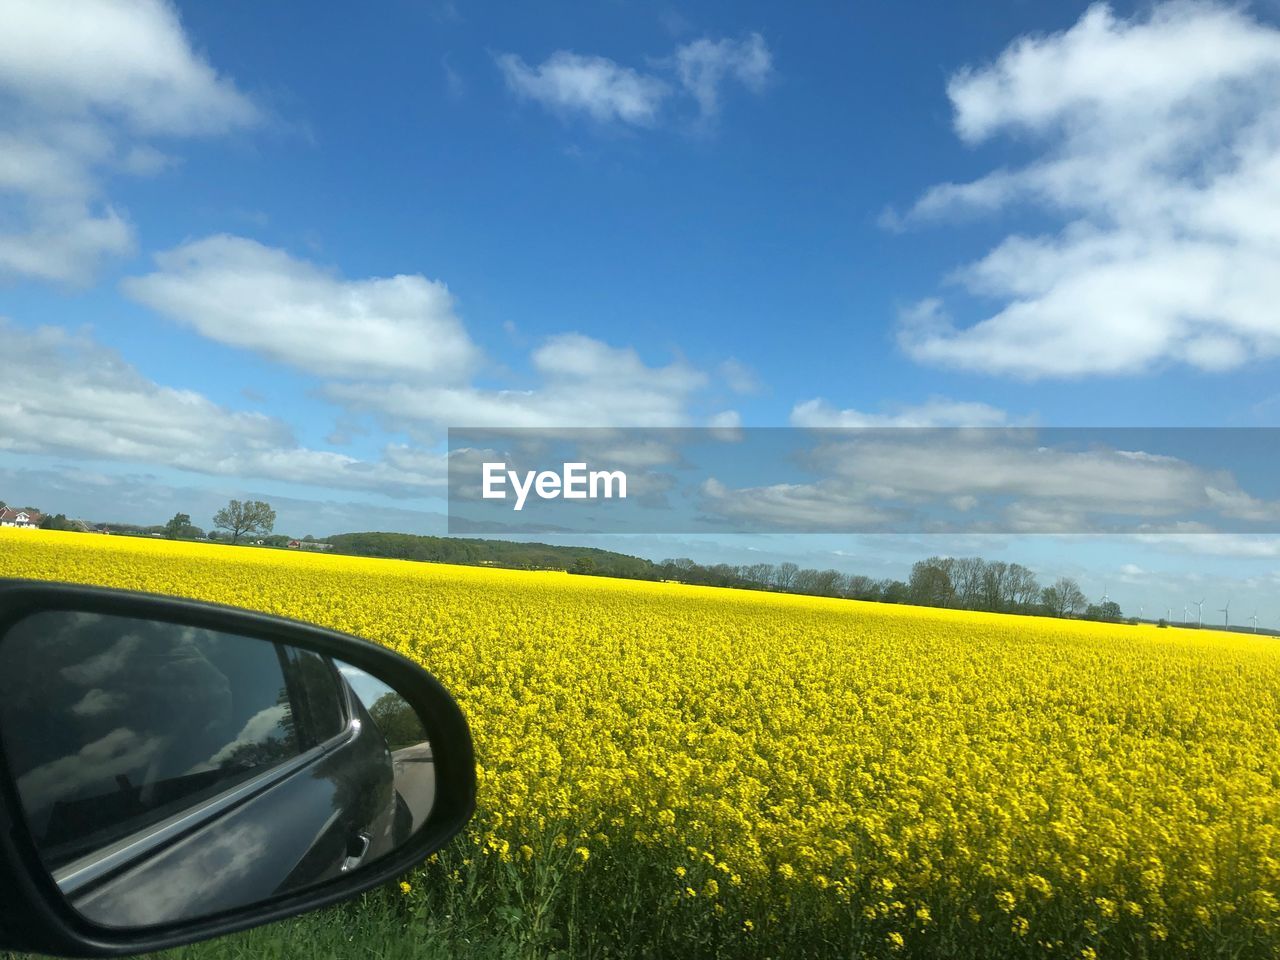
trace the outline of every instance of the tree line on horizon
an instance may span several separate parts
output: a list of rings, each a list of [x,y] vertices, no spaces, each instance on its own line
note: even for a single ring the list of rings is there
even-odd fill
[[[1123,611],[1116,602],[1089,603],[1076,580],[1064,576],[1042,587],[1033,571],[1021,564],[970,557],[935,556],[914,563],[908,580],[877,578],[830,569],[803,568],[792,562],[739,565],[725,564],[701,565],[688,558],[667,559],[654,566],[663,579],[712,586],[767,590],[817,596],[990,612],[1015,613],[1107,620],[1123,620]],[[571,570],[584,573],[597,571]]]
[[[1021,564],[973,557],[934,556],[914,563],[907,581],[846,573],[833,569],[804,568],[793,562],[704,565],[684,556],[656,562],[603,549],[478,538],[443,537],[381,532],[334,534],[327,539],[335,552],[372,557],[530,569],[559,569],[575,574],[666,581],[731,588],[761,590],[866,601],[1004,613],[1016,613],[1115,621],[1125,619],[1120,606],[1112,600],[1090,604],[1076,580],[1064,576],[1043,587],[1033,571]],[[232,501],[214,515],[214,527],[232,544],[247,535],[258,537],[262,546],[284,547],[291,538],[271,532],[277,515],[265,501]],[[218,539],[216,531],[206,533],[181,512],[162,525],[140,527],[103,523],[100,528],[177,539]],[[45,515],[42,526],[52,529],[81,529],[61,514]]]

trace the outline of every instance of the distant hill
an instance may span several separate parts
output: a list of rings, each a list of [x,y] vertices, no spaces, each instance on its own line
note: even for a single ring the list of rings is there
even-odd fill
[[[520,569],[550,569],[589,572],[600,575],[653,580],[658,576],[653,564],[645,559],[591,547],[562,546],[486,539],[427,536],[385,532],[357,532],[331,535],[325,542],[333,544],[333,552],[361,556],[475,565],[489,565]]]

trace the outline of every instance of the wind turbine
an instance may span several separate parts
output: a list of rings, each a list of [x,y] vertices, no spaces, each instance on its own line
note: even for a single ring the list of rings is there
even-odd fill
[[[1219,612],[1224,612],[1224,627],[1229,627],[1229,600],[1228,600],[1225,607],[1220,609]]]
[[[1207,601],[1203,600],[1194,603],[1198,609],[1198,627],[1202,627],[1203,623],[1202,613],[1203,609],[1203,603]]]
[[[1184,602],[1183,614],[1183,622],[1184,627],[1188,623],[1189,619],[1189,604]]]
[[[1108,594],[1106,585],[1104,583],[1104,590],[1100,600],[1100,604],[1105,604],[1109,602],[1110,598]]]
[[[1252,624],[1254,633],[1257,634],[1257,628],[1258,618],[1256,608],[1254,614],[1249,618]]]
[[[1171,623],[1171,607],[1167,605],[1166,610],[1166,623]]]

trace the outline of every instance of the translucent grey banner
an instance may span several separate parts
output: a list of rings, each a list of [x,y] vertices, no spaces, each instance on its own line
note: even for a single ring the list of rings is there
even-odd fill
[[[1280,428],[1045,428],[812,428],[451,429],[449,433],[449,533],[461,534],[616,533],[1280,533]]]

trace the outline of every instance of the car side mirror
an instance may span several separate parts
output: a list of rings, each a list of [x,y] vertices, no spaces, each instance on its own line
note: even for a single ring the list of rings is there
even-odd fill
[[[79,956],[106,956],[168,948],[272,921],[343,900],[404,873],[458,833],[474,811],[476,782],[471,738],[463,714],[443,687],[418,665],[378,645],[311,625],[228,607],[120,591],[22,581],[0,581],[0,887],[0,947]]]

